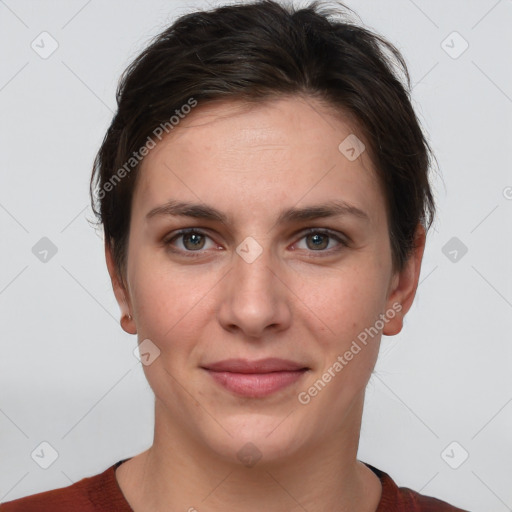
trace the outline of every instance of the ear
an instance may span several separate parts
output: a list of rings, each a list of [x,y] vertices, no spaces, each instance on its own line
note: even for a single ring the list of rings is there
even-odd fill
[[[426,241],[426,234],[425,230],[421,224],[416,227],[414,248],[402,271],[394,273],[388,294],[387,307],[386,311],[395,311],[396,313],[394,317],[388,321],[383,329],[383,334],[389,336],[398,334],[402,330],[403,324],[403,319],[412,305],[416,293]]]
[[[105,240],[105,254],[106,262],[112,285],[115,296],[121,311],[121,317],[120,324],[124,331],[130,334],[137,334],[137,331],[135,323],[131,315],[132,314],[132,310],[128,294],[123,283],[119,276],[113,260],[112,249],[109,244]]]

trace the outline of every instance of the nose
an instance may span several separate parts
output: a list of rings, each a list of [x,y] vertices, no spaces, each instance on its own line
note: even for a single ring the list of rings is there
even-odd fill
[[[242,252],[234,254],[232,267],[226,276],[220,306],[218,310],[218,320],[224,329],[232,333],[240,332],[247,338],[260,339],[271,333],[283,331],[291,325],[291,319],[290,296],[293,296],[286,284],[278,263],[266,247],[254,261],[249,258],[245,258]]]

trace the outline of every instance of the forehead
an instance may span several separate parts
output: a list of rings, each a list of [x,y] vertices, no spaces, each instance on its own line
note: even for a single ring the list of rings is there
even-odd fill
[[[365,150],[355,159],[353,149],[358,152],[363,148],[363,138],[351,122],[313,99],[295,97],[278,99],[252,105],[230,101],[200,104],[173,129],[143,160],[134,199],[134,208],[148,210],[162,202],[177,198],[223,206],[228,214],[230,209],[240,216],[240,210],[249,210],[258,214],[284,203],[306,205],[320,200],[337,199],[346,200],[368,211],[372,219],[380,216],[385,203],[381,187],[368,154]],[[362,145],[353,145],[358,139]],[[263,203],[267,209],[260,210]]]

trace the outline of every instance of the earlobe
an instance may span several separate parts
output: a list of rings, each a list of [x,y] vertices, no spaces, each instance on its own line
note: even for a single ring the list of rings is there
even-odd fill
[[[105,241],[105,255],[107,267],[116,300],[120,308],[121,314],[120,324],[124,331],[130,334],[137,334],[137,331],[135,323],[131,314],[131,308],[129,296],[119,276],[114,260],[111,246]]]
[[[386,307],[386,316],[390,318],[383,329],[383,334],[390,336],[398,334],[403,329],[403,320],[412,305],[417,289],[426,239],[426,233],[423,226],[418,224],[415,234],[415,245],[413,251],[405,264],[403,269],[394,275]]]
[[[122,315],[120,322],[120,324],[124,331],[130,334],[137,334],[137,332],[136,327],[131,314],[127,314],[129,315]]]

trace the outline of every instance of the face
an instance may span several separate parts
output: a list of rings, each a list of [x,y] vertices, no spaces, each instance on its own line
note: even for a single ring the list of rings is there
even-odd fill
[[[393,273],[384,195],[366,151],[354,160],[352,152],[339,150],[340,143],[356,132],[345,119],[335,117],[313,99],[288,98],[244,108],[238,103],[201,104],[144,158],[132,205],[125,289],[116,281],[109,251],[107,261],[120,307],[135,318],[124,326],[126,331],[136,333],[158,357],[143,368],[157,399],[156,426],[230,460],[241,460],[241,449],[258,450],[267,461],[320,445],[359,425],[364,390],[376,362],[381,334],[397,334],[413,299],[419,273],[423,245],[401,273]],[[284,360],[272,366],[246,365],[269,358]]]

